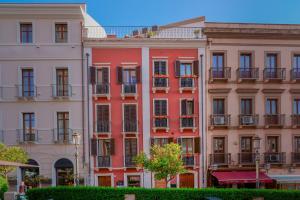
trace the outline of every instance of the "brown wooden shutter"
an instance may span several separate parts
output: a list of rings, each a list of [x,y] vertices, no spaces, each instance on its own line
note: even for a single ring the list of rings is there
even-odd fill
[[[96,82],[96,68],[92,66],[90,67],[89,68],[90,73],[89,71],[90,78],[89,76],[90,82],[90,84],[95,84]]]
[[[178,61],[175,61],[175,77],[178,77],[176,78],[180,77],[180,61],[176,60]]]
[[[141,67],[139,66],[137,66],[135,70],[136,70],[136,79],[137,83],[140,83],[141,81]]]
[[[197,60],[196,59],[193,63],[193,74],[198,77],[199,75],[199,61]]]
[[[108,68],[104,67],[106,68],[102,68],[103,72],[102,70],[102,74],[103,78],[102,76],[103,83],[108,83],[109,81],[109,77]]]
[[[122,84],[123,82],[123,68],[118,66],[117,67],[117,80],[118,84]]]
[[[115,153],[115,141],[112,137],[110,140],[110,155],[114,155]]]
[[[93,156],[97,156],[97,140],[98,139],[94,138],[92,139],[91,140],[91,155]]]
[[[194,137],[194,153],[200,153],[200,137],[196,137],[195,139]]]
[[[182,100],[181,103],[181,115],[186,115],[187,113],[187,100]]]
[[[169,144],[174,142],[174,139],[172,138],[168,138],[168,142]]]

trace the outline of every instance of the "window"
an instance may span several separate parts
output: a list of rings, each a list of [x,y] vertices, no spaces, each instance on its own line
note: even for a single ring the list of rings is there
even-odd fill
[[[225,153],[225,138],[223,137],[214,137],[213,140],[213,152],[216,153]]]
[[[20,42],[23,43],[32,43],[33,41],[32,27],[32,23],[21,23],[20,26]]]
[[[266,114],[270,115],[274,115],[278,114],[278,99],[274,99],[268,98],[266,104]]]
[[[66,23],[56,23],[55,26],[55,42],[58,43],[66,43],[68,40],[68,27]]]
[[[300,71],[300,54],[295,54],[293,57],[293,69],[299,69]]]
[[[296,153],[300,153],[300,136],[295,136],[294,139],[294,152]]]
[[[97,105],[96,108],[97,106],[96,121],[97,125],[96,130],[98,132],[110,132],[110,116],[109,105]]]
[[[251,60],[251,54],[247,53],[243,53],[241,54],[240,55],[240,69],[243,70],[243,69],[248,70],[250,69],[252,65]]]
[[[135,69],[127,68],[125,69],[123,69],[123,83],[128,84],[136,84],[137,82],[136,71]]]
[[[152,145],[164,146],[166,144],[170,143],[170,139],[173,139],[171,138],[153,138],[152,141]]]
[[[98,155],[101,156],[110,156],[111,154],[111,140],[109,139],[102,139],[98,140]]]
[[[223,71],[224,65],[224,53],[213,53],[213,58],[212,62],[213,66],[212,66],[214,71]]]
[[[22,77],[21,96],[26,97],[33,97],[35,93],[34,80],[34,76],[33,69],[22,69]]]
[[[99,84],[107,84],[109,81],[109,77],[108,68],[106,67],[100,67],[102,68],[97,68],[96,73],[96,83]]]
[[[127,178],[127,186],[130,187],[141,187],[141,177],[138,175],[128,175]]]
[[[124,106],[123,115],[124,119],[123,130],[125,132],[137,132],[137,106],[134,104],[125,104]]]
[[[166,61],[154,61],[154,75],[167,75],[167,72]]]
[[[193,154],[194,152],[193,145],[194,147],[193,138],[180,138],[181,140],[181,145],[182,153],[185,154]]]
[[[277,54],[272,53],[268,53],[266,56],[266,67],[270,69],[276,69],[277,67]]]
[[[23,113],[23,140],[26,141],[34,141],[36,140],[35,131],[34,132],[35,126],[35,114],[33,113]]]
[[[68,73],[68,69],[56,69],[56,96],[69,96],[69,85],[68,81],[69,77]]]
[[[251,98],[245,99],[247,98],[243,98],[240,103],[242,104],[240,104],[241,108],[241,114],[244,115],[252,115],[253,113],[253,107],[252,109],[253,105],[252,100]]]
[[[67,112],[57,112],[57,126],[58,140],[61,141],[71,141],[71,133],[69,133],[69,113]]]
[[[167,114],[167,100],[154,100],[154,111],[155,116],[166,116]]]
[[[186,100],[182,100],[181,103],[181,115],[184,116],[189,115],[193,115],[194,113],[194,100],[192,100],[184,99]]]
[[[183,77],[188,77],[192,76],[193,72],[192,74],[192,64],[190,63],[180,63],[180,76]]]
[[[296,115],[300,115],[300,99],[294,99],[293,104],[293,114]]]
[[[125,166],[131,167],[129,166],[135,166],[134,158],[137,154],[137,139],[135,138],[125,138]]]
[[[225,113],[225,100],[223,99],[213,99],[213,114],[216,115],[224,115]]]
[[[279,137],[277,136],[268,136],[267,139],[267,151],[270,153],[277,153],[279,150]]]
[[[241,137],[241,146],[240,146],[242,154],[243,153],[251,153],[252,151],[252,137]]]

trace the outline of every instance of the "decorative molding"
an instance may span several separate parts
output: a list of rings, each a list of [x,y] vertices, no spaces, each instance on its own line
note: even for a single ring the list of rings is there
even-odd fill
[[[231,90],[231,88],[221,88],[217,89],[209,89],[208,92],[213,94],[220,93],[229,93]]]
[[[300,94],[300,89],[291,89],[288,91],[292,94]]]
[[[236,91],[236,93],[240,93],[238,94],[243,93],[258,93],[259,89],[255,88],[237,88]]]
[[[283,93],[285,89],[262,89],[262,92],[265,94],[279,94]]]

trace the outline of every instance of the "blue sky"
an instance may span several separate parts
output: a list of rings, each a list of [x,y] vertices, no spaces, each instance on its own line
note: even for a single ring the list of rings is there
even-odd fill
[[[58,2],[62,3],[66,2],[71,3],[75,2],[80,3],[84,2],[87,3],[88,12],[102,25],[153,25],[155,24],[160,25],[174,22],[199,16],[206,16],[206,21],[233,22],[243,22],[266,23],[296,23],[300,24],[300,0],[88,0],[84,1],[72,0],[58,0],[46,1],[42,0],[36,1],[13,0],[13,1],[8,0],[4,1],[0,0],[0,2],[19,2],[23,3],[34,2],[42,3],[53,2],[53,3]]]

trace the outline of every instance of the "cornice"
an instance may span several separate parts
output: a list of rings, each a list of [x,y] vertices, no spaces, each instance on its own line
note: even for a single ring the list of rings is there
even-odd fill
[[[265,94],[279,94],[283,93],[285,89],[262,89],[262,92]]]
[[[208,92],[212,94],[224,93],[222,94],[226,93],[229,93],[231,90],[231,88],[219,88],[217,89],[209,89]]]
[[[241,93],[243,94],[248,93],[253,93],[251,94],[256,93],[258,93],[259,89],[255,88],[237,88],[236,91],[236,93],[242,94]]]

